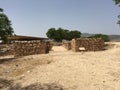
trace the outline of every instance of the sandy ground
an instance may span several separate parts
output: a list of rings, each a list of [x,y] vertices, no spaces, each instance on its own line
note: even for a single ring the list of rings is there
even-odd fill
[[[81,53],[83,52],[78,52],[76,53],[71,51],[67,51],[64,47],[60,46],[57,46],[53,47],[53,52],[52,50],[49,54],[35,55],[23,57],[16,59],[15,58],[9,59],[3,59],[3,57],[0,57],[0,61],[1,59],[2,63],[0,63],[0,77],[6,78],[10,78],[14,80],[19,83],[20,83],[24,86],[26,86],[37,82],[46,83],[58,83],[60,84],[69,90],[120,90],[120,43],[115,43],[111,42],[111,43],[116,45],[113,46],[112,44],[110,47],[107,47],[110,49],[103,51],[91,52],[87,52]]]

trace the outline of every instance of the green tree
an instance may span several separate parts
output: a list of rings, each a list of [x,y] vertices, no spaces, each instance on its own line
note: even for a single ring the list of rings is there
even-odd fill
[[[117,24],[119,24],[120,26],[120,15],[118,15],[119,20],[118,20]]]
[[[4,14],[4,11],[1,7],[0,9],[0,39],[1,39],[3,43],[7,43],[8,42],[7,38],[8,36],[12,36],[14,32],[12,27],[11,26],[11,22],[8,18],[6,14]]]
[[[70,31],[68,30],[64,30],[64,39],[67,40],[71,40]]]
[[[60,28],[59,28],[55,31],[57,31],[57,35],[58,39],[57,37],[58,41],[62,41],[65,37],[64,35],[65,35],[64,29]]]
[[[70,39],[76,38],[80,38],[81,36],[81,32],[76,30],[72,31],[70,31]]]
[[[110,41],[109,36],[104,34],[96,34],[89,37],[90,38],[101,38],[106,42]]]
[[[62,33],[61,29],[62,30],[60,27],[57,31],[55,28],[50,28],[46,34],[48,38],[53,39],[56,41],[59,41],[57,42],[61,41],[62,37],[61,35]]]
[[[118,3],[120,7],[120,1],[120,0],[114,0],[116,5],[118,5]],[[118,15],[119,20],[118,20],[117,24],[119,24],[120,26],[120,15]]]
[[[50,28],[46,34],[48,38],[53,39],[58,42],[61,42],[63,40],[70,40],[74,38],[80,38],[81,34],[81,32],[76,30],[72,31],[71,31],[64,29],[60,28],[56,29],[54,28]]]
[[[120,4],[120,0],[114,0],[115,2],[115,4]]]
[[[55,28],[50,28],[46,34],[48,38],[53,39],[55,38],[56,32]]]

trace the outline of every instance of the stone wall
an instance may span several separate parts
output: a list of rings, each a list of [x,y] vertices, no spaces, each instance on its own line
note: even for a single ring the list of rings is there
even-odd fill
[[[23,41],[15,42],[14,45],[14,55],[15,57],[24,56],[38,54],[44,54],[49,53],[49,49],[50,51],[52,47],[49,42],[47,42],[40,40],[37,40],[33,41]]]
[[[14,44],[4,44],[0,45],[0,56],[2,56],[13,55],[14,54],[13,45]]]
[[[68,50],[72,49],[71,48],[71,42],[69,41],[63,41],[62,44],[62,46]]]
[[[104,45],[104,40],[100,38],[94,39],[96,38],[76,38],[78,39],[73,39],[71,42],[71,47],[72,51],[76,52],[80,51],[80,47],[84,47],[86,51],[99,51],[104,49],[105,43]]]

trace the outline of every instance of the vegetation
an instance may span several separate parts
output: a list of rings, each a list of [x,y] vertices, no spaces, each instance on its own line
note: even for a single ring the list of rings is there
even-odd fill
[[[118,5],[118,3],[120,7],[120,1],[120,0],[114,0],[116,5]],[[120,15],[118,15],[119,20],[118,20],[117,24],[119,24],[120,26]]]
[[[96,34],[89,37],[90,38],[101,38],[106,42],[110,41],[109,36],[104,34]]]
[[[74,38],[80,38],[81,36],[81,32],[77,30],[73,30],[71,31],[64,29],[60,28],[56,29],[54,28],[50,28],[46,34],[48,38],[52,39],[58,42],[61,42],[63,40],[72,40]]]
[[[115,4],[120,4],[120,0],[114,0],[115,2]]]
[[[3,43],[7,43],[8,42],[7,38],[8,36],[12,36],[14,32],[12,27],[11,26],[11,22],[8,18],[6,14],[4,14],[4,11],[1,7],[0,9],[0,39],[1,39]]]

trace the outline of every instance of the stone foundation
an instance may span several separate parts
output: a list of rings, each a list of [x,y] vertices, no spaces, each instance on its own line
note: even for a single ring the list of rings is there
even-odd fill
[[[20,56],[24,56],[38,54],[45,54],[50,52],[48,51],[52,48],[49,42],[42,41],[38,40],[34,41],[23,41],[15,42],[14,45],[14,56],[16,57]]]
[[[104,49],[105,43],[104,45],[104,40],[100,38],[94,39],[96,38],[76,38],[78,39],[73,39],[71,42],[71,47],[72,51],[77,52],[81,50],[79,49],[80,47],[85,48],[86,51],[100,51]]]

